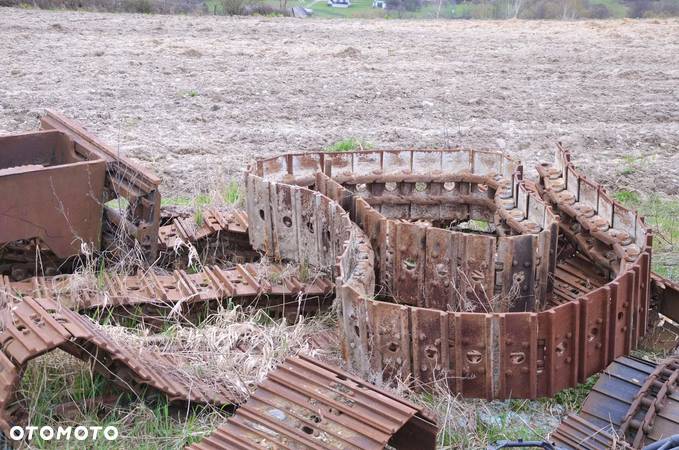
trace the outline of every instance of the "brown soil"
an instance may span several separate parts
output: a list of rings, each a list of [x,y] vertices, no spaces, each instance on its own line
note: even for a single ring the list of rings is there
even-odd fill
[[[162,174],[165,194],[207,189],[224,175],[234,175],[254,156],[286,151],[314,150],[350,136],[372,143],[375,148],[462,146],[502,148],[517,154],[530,169],[537,160],[550,160],[554,141],[561,140],[573,149],[577,164],[596,179],[615,187],[679,195],[679,20],[608,21],[591,22],[317,20],[138,15],[40,11],[0,8],[0,133],[36,129],[38,115],[47,107],[65,112],[128,155]]]

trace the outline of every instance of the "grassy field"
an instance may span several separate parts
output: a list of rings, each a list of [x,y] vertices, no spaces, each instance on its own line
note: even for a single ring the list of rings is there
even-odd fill
[[[451,5],[449,1],[442,0],[441,4],[435,1],[425,3],[418,11],[399,11],[385,10],[372,7],[372,0],[352,0],[352,5],[348,8],[336,8],[327,5],[327,0],[290,0],[287,4],[288,9],[294,6],[302,6],[313,10],[312,17],[327,18],[388,18],[431,19],[435,18],[458,19],[480,18],[489,17],[490,11],[488,4],[484,4],[467,2]],[[610,18],[625,18],[629,8],[618,0],[590,0],[590,5],[604,5],[608,10]],[[223,10],[220,0],[205,0],[209,11],[220,14]],[[263,3],[274,8],[282,8],[283,4],[278,0],[263,0]]]
[[[634,191],[622,190],[616,193],[615,197],[626,206],[636,209],[645,217],[646,222],[652,229],[654,234],[652,262],[653,270],[659,274],[675,281],[679,281],[679,223],[677,219],[679,215],[679,200],[664,197],[656,194],[644,195]]]

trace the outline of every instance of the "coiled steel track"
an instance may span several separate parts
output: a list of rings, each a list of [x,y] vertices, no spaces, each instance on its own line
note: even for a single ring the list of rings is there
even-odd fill
[[[346,360],[359,373],[389,378],[413,379],[424,385],[440,380],[467,397],[504,398],[532,398],[554,394],[605,368],[612,360],[631,351],[645,332],[649,292],[651,234],[641,218],[612,199],[602,188],[589,182],[570,164],[568,153],[559,148],[555,169],[543,166],[539,186],[522,180],[520,164],[499,153],[467,150],[429,151],[376,151],[333,154],[293,154],[257,161],[246,174],[250,243],[268,256],[330,267],[334,256],[341,254],[339,267],[335,269],[336,295],[342,306],[342,327]],[[568,291],[573,274],[562,268],[570,262],[559,260],[559,232],[591,260],[608,263],[598,270],[599,287],[580,286]],[[355,249],[348,254],[329,251],[338,237],[332,218],[340,205],[356,225],[347,247]],[[453,229],[456,222],[483,220],[493,224],[494,234],[482,234]],[[349,276],[360,263],[360,277]],[[558,196],[562,185],[570,195]],[[537,191],[545,193],[546,205]]]

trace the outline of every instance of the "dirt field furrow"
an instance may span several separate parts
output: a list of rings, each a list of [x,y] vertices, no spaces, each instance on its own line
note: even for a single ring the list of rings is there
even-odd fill
[[[550,159],[554,141],[561,140],[573,148],[579,167],[610,186],[679,195],[679,20],[609,21],[593,22],[316,20],[135,15],[40,11],[0,8],[0,129],[2,133],[36,129],[38,116],[45,107],[55,108],[87,125],[92,131],[128,155],[161,173],[166,195],[206,189],[237,172],[251,157],[285,151],[317,149],[344,138],[355,137],[378,147],[436,147],[454,145],[502,148],[516,153],[530,166],[539,159]]]

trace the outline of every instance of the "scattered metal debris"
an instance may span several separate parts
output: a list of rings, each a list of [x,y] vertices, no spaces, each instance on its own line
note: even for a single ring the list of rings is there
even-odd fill
[[[159,223],[161,198],[158,189],[160,178],[120,155],[120,152],[109,147],[78,124],[55,112],[49,111],[41,120],[41,128],[46,129],[53,129],[69,135],[75,144],[74,150],[76,154],[88,157],[96,156],[106,162],[106,173],[103,198],[97,198],[104,210],[104,221],[102,233],[102,244],[104,249],[118,246],[121,232],[140,245],[145,256],[151,261],[157,256],[158,248],[157,240]],[[109,201],[120,198],[124,199],[127,206],[123,212],[106,205]]]
[[[49,111],[41,120],[41,131],[0,137],[0,189],[3,193],[0,203],[0,245],[10,244],[16,261],[24,264],[12,274],[16,279],[35,273],[29,269],[44,259],[35,257],[35,253],[48,250],[61,260],[77,255],[88,254],[118,246],[122,238],[136,241],[150,261],[157,256],[160,201],[158,189],[160,179],[138,167],[90,134],[77,124],[54,112]],[[115,199],[123,199],[126,206],[122,212],[105,204]],[[32,241],[33,245],[23,247],[15,245],[18,240]],[[59,266],[56,260],[52,270]]]
[[[586,436],[596,449],[617,445],[616,432],[635,447],[664,438],[679,425],[672,404],[679,370],[676,361],[654,370],[649,363],[626,357],[649,331],[661,331],[665,349],[675,348],[679,334],[679,286],[650,272],[652,234],[639,214],[620,205],[600,186],[579,173],[566,150],[558,146],[555,163],[540,165],[538,183],[525,180],[521,164],[502,153],[461,149],[289,154],[256,161],[245,172],[246,211],[205,210],[198,215],[160,211],[159,179],[127,161],[70,120],[49,112],[41,122],[43,131],[0,138],[0,189],[23,194],[0,198],[1,208],[18,213],[0,217],[1,320],[0,427],[5,429],[17,416],[11,407],[17,381],[27,361],[58,347],[89,362],[127,389],[150,387],[176,400],[224,404],[241,403],[240,393],[212,391],[207,386],[188,391],[180,375],[172,376],[173,362],[151,352],[135,356],[111,340],[76,310],[106,306],[169,306],[234,298],[240,302],[263,298],[262,307],[285,309],[289,298],[293,315],[311,313],[330,305],[324,300],[333,292],[341,308],[339,322],[343,353],[350,368],[365,376],[379,374],[387,384],[397,377],[425,390],[438,382],[467,397],[494,399],[548,397],[608,367],[580,416],[568,416],[554,438],[577,447]],[[381,448],[390,440],[404,448],[434,448],[435,425],[416,408],[336,369],[303,358],[287,360],[229,423],[195,448],[267,447],[296,442],[302,446],[330,448]],[[96,277],[55,275],[67,256],[100,249],[115,253],[129,243],[141,246],[147,262],[172,271],[171,275],[156,274],[146,266],[131,274],[102,273]],[[621,369],[643,380],[624,387],[602,384],[607,373]],[[293,262],[317,275],[284,274],[283,262]],[[607,420],[595,408],[604,404],[619,416]],[[49,264],[44,274],[32,269],[37,255]],[[116,209],[106,204],[117,197],[127,199]],[[253,265],[263,255],[275,264]],[[611,399],[627,406],[615,410]],[[300,302],[316,296],[319,302]]]
[[[293,274],[286,274],[283,267],[274,265],[267,266],[269,280],[261,280],[258,271],[259,266],[254,263],[223,269],[217,266],[207,266],[194,274],[178,269],[171,275],[156,275],[152,272],[130,276],[105,273],[101,276],[88,279],[83,275],[63,275],[51,277],[37,277],[18,282],[0,279],[0,290],[22,297],[27,296],[52,299],[65,307],[76,310],[110,306],[131,306],[145,304],[155,304],[173,307],[177,302],[192,303],[231,299],[240,302],[257,299],[264,305],[285,307],[287,301],[293,303],[292,309],[296,310],[298,296],[324,298],[332,293],[333,283],[322,276],[306,282]],[[308,306],[314,308],[310,301]]]
[[[106,163],[98,153],[84,151],[72,134],[58,130],[43,130],[36,132],[18,134],[0,137],[0,211],[0,243],[37,238],[60,258],[64,258],[81,253],[83,247],[93,250],[99,249],[101,235],[104,186]]]
[[[676,392],[679,387],[679,357],[675,356],[656,365],[648,361],[631,357],[621,357],[615,360],[602,374],[585,401],[579,415],[569,415],[551,436],[556,443],[566,449],[582,449],[587,450],[610,449],[625,443],[636,449],[670,437],[679,431],[679,397]]]
[[[20,411],[15,410],[18,385],[26,364],[32,359],[52,350],[59,348],[85,361],[90,362],[95,370],[125,391],[131,391],[141,395],[146,387],[163,393],[172,401],[226,405],[242,401],[244,393],[189,381],[176,370],[179,362],[176,357],[150,351],[136,352],[115,342],[89,319],[47,298],[17,298],[0,296],[0,317],[2,350],[0,354],[0,429],[5,432],[21,418]]]
[[[383,450],[387,445],[400,450],[434,450],[436,441],[437,429],[435,420],[419,407],[379,389],[357,377],[330,365],[326,365],[305,357],[289,358],[260,383],[251,398],[223,425],[208,437],[187,449],[204,450],[293,448],[336,449],[368,449]]]

